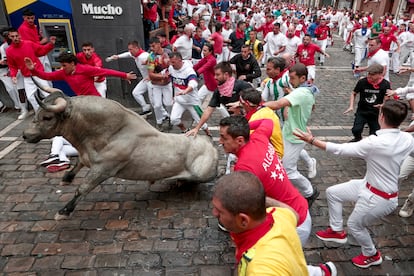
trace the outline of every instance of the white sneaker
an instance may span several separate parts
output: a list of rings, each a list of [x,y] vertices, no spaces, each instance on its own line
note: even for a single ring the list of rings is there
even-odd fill
[[[414,204],[410,199],[410,197],[413,195],[411,194],[410,193],[407,199],[402,207],[399,212],[399,216],[404,217],[404,218],[411,217],[413,213],[414,209]]]
[[[317,173],[317,162],[315,158],[311,158],[311,162],[312,162],[308,169],[308,178],[311,179],[315,177]]]
[[[27,111],[22,111],[20,115],[19,115],[17,119],[19,120],[23,120],[29,117],[29,112]]]

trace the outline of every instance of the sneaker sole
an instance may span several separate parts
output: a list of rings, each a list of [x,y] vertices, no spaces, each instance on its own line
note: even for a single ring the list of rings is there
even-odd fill
[[[399,216],[405,218],[411,217],[413,213],[413,211],[409,212],[404,211],[402,210],[399,211]]]
[[[58,167],[55,167],[47,168],[47,170],[49,173],[53,173],[68,169],[71,166],[68,164]]]
[[[382,261],[382,257],[380,257],[380,259],[378,261],[372,262],[366,265],[363,265],[357,264],[353,262],[352,263],[356,266],[362,268],[369,268],[370,266],[379,265],[381,264],[383,260]]]
[[[340,243],[341,244],[345,244],[347,242],[347,238],[342,239],[332,238],[327,238],[321,237],[316,234],[316,235],[320,240],[325,241]]]

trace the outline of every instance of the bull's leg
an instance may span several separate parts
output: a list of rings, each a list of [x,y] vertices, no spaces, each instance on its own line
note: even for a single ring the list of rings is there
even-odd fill
[[[86,183],[81,184],[77,190],[74,197],[65,205],[65,207],[58,211],[58,212],[55,216],[55,220],[59,220],[66,219],[68,218],[75,208],[78,202],[82,199],[91,191],[98,185],[105,180],[111,176],[106,175],[102,175],[102,173],[92,172],[92,169],[88,175]]]
[[[82,163],[78,160],[75,166],[69,171],[66,172],[63,177],[60,183],[60,185],[68,185],[72,183],[77,173],[84,167]]]

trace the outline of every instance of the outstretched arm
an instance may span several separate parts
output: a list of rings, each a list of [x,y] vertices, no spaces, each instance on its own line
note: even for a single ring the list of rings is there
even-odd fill
[[[307,128],[307,132],[305,132],[299,129],[297,129],[292,133],[300,139],[304,141],[321,149],[326,150],[326,142],[316,139],[316,137],[314,137],[309,128]]]

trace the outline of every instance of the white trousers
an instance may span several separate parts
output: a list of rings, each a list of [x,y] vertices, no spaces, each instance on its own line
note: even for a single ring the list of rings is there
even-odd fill
[[[306,244],[310,235],[312,228],[312,220],[308,209],[306,220],[302,222],[302,224],[296,227],[297,231],[299,237],[301,241],[302,246],[303,248]]]
[[[300,157],[301,151],[305,148],[305,143],[294,143],[296,144],[290,142],[283,138],[284,146],[284,156],[282,160],[285,169],[289,179],[292,183],[302,194],[305,198],[310,197],[313,193],[313,188],[310,181],[298,171],[297,167],[297,163]]]
[[[201,108],[198,106],[181,104],[176,101],[175,101],[172,107],[171,115],[170,119],[172,125],[178,125],[182,122],[181,119],[182,115],[186,110],[189,111],[192,117],[197,124],[200,120],[200,116],[203,115],[198,113],[201,112],[202,114]],[[201,128],[202,130],[207,129],[208,126],[205,122]]]
[[[366,48],[362,48],[356,47],[354,48],[355,50],[355,57],[354,62],[355,66],[361,66],[362,60],[363,60],[365,56]]]
[[[21,108],[21,104],[19,98],[17,87],[17,86],[13,84],[11,77],[7,76],[7,72],[1,72],[0,75],[0,79],[3,83],[5,87],[5,88],[8,93],[14,104],[15,109],[19,109]]]
[[[318,40],[316,41],[317,45],[321,48],[323,52],[325,52],[327,45],[327,41],[329,40],[325,39],[323,40]],[[320,63],[324,63],[325,61],[325,57],[324,55],[319,53],[320,60],[319,58]]]
[[[144,97],[144,93],[148,91],[149,89],[149,85],[148,87],[149,81],[145,79],[142,79],[135,87],[132,92],[132,95],[137,102],[142,108],[143,111],[149,111],[150,109],[150,104],[147,103]]]
[[[213,93],[215,91],[207,90],[209,89],[205,86],[207,85],[203,85],[198,91],[198,96],[201,102],[203,102],[207,96],[208,95]]]
[[[61,136],[57,136],[52,139],[51,154],[52,155],[59,155],[59,160],[61,161],[68,162],[71,160],[69,160],[68,156],[76,156],[78,155],[78,151],[70,144],[71,143]]]
[[[94,82],[94,85],[98,92],[101,96],[101,97],[106,98],[107,84],[107,80],[105,79],[104,81],[100,82]]]
[[[163,120],[164,116],[164,111],[163,113],[164,108],[163,106],[164,104],[165,108],[169,114],[171,113],[171,109],[173,104],[172,89],[171,83],[168,84],[163,86],[159,85],[155,85],[153,84],[150,86],[149,93],[150,100],[153,106],[155,116],[157,124],[161,124]]]
[[[38,88],[35,84],[30,77],[24,77],[24,87],[26,96],[28,100],[31,104],[36,113],[39,108],[39,106],[35,98],[35,92],[36,92]],[[41,78],[34,77],[38,83],[42,86],[49,86],[49,83],[45,80],[39,79]],[[46,97],[50,94],[44,91],[39,89],[43,96]]]
[[[363,255],[367,256],[371,256],[376,253],[376,249],[368,231],[367,226],[371,225],[376,220],[384,217],[394,211],[398,204],[398,197],[389,199],[385,199],[373,193],[366,188],[366,179],[359,179],[357,180],[351,180],[347,182],[329,187],[326,191],[329,211],[329,219],[330,227],[335,231],[339,231],[343,230],[342,206],[344,202],[355,202],[355,206],[348,220],[348,231],[355,239],[361,247]]]

